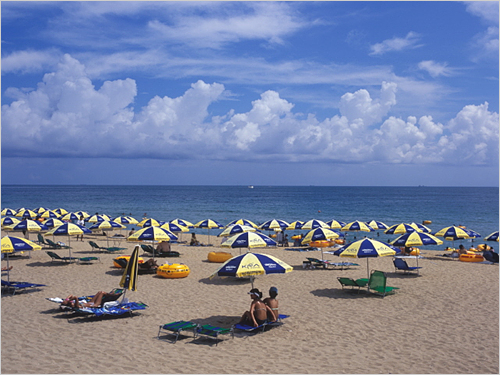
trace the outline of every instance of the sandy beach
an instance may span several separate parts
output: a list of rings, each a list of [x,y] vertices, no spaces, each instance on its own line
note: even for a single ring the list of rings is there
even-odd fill
[[[257,249],[253,251],[273,255],[293,266],[295,271],[287,274],[256,277],[255,284],[265,295],[272,285],[279,289],[280,313],[291,315],[283,325],[257,335],[239,334],[215,345],[212,340],[183,337],[175,344],[157,339],[159,325],[182,320],[230,328],[250,305],[249,291],[251,287],[249,280],[207,278],[221,265],[207,262],[208,251],[226,251],[217,247],[192,247],[174,243],[171,248],[181,253],[181,258],[159,258],[157,263],[180,262],[189,266],[191,273],[184,279],[167,279],[154,275],[139,275],[138,291],[126,293],[129,300],[146,302],[149,308],[130,317],[94,320],[58,311],[58,305],[45,298],[95,294],[98,290],[108,291],[119,286],[122,271],[114,267],[112,260],[117,254],[95,253],[102,261],[89,265],[52,262],[45,249],[10,260],[10,280],[47,284],[42,290],[20,293],[13,296],[2,294],[2,373],[179,373],[183,374],[242,373],[441,373],[499,373],[499,265],[466,263],[437,256],[443,252],[424,251],[419,263],[422,268],[419,276],[395,274],[391,257],[370,259],[370,268],[387,272],[389,285],[401,288],[395,294],[383,298],[364,292],[342,291],[337,276],[367,277],[366,260],[356,259],[360,266],[347,270],[303,269],[302,262],[308,257],[322,258],[319,252],[286,251],[282,248]],[[103,246],[107,244],[102,236],[85,236],[84,242],[71,241],[73,256],[83,257],[93,254],[88,240],[94,240]],[[135,244],[123,241],[116,245],[128,248],[119,254],[130,255]],[[339,261],[338,257],[325,254],[325,259]],[[68,256],[68,250],[56,250],[62,256]],[[217,243],[221,240],[211,235],[210,243]],[[202,242],[207,243],[207,236],[197,235]],[[232,250],[232,255],[238,255],[240,250]],[[67,237],[57,238],[67,243]]]

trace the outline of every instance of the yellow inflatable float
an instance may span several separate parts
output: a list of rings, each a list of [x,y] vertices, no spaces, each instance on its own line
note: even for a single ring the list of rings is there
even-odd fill
[[[210,262],[219,263],[223,263],[233,257],[231,253],[223,252],[209,252],[208,255],[208,261]]]
[[[309,243],[309,246],[312,247],[330,247],[335,245],[335,241],[319,240],[317,241],[313,241]]]
[[[167,264],[169,263],[162,265],[157,268],[157,275],[166,278],[183,278],[188,276],[190,272],[190,270],[188,266],[183,264]]]
[[[484,261],[484,257],[482,255],[478,254],[460,254],[459,259],[460,261],[467,262],[480,262]]]
[[[422,224],[423,222],[423,226],[424,225],[432,224],[432,221],[430,220],[423,220]]]
[[[113,258],[113,263],[115,267],[119,268],[123,268],[114,260],[117,259],[126,259],[128,263],[128,261],[130,257],[130,255],[126,256],[120,256],[114,259]],[[139,257],[138,260],[139,263],[144,263],[144,262],[143,258]]]

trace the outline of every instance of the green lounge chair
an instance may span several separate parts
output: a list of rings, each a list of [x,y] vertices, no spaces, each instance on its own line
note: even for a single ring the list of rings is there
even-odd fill
[[[340,283],[342,287],[343,290],[345,286],[346,287],[351,287],[351,289],[356,288],[358,288],[358,293],[360,289],[360,288],[366,286],[369,280],[370,279],[359,279],[355,280],[351,278],[347,277],[339,277],[337,278]]]
[[[88,241],[92,248],[92,250],[97,250],[101,252],[113,253],[118,251],[125,250],[126,250],[126,248],[116,247],[102,247],[97,244],[93,241]]]
[[[373,270],[370,276],[368,283],[368,290],[374,291],[374,293],[382,296],[383,298],[387,294],[391,294],[395,292],[393,291],[400,288],[396,287],[390,287],[386,285],[387,277],[385,273],[381,271]]]
[[[198,324],[191,322],[182,321],[178,321],[159,326],[158,339],[160,339],[160,335],[162,330],[170,331],[169,335],[175,335],[175,339],[170,341],[172,343],[176,343],[182,331],[193,331],[193,337],[196,337],[196,332]]]
[[[49,245],[49,243],[45,241],[45,240],[42,234],[40,233],[37,234],[38,239],[37,243],[41,245]]]
[[[80,258],[76,257],[62,257],[60,256],[56,253],[51,251],[47,251],[47,253],[52,259],[52,261],[57,260],[59,260],[65,262],[70,262],[75,260],[79,263],[84,263],[88,264],[96,260],[100,261],[100,258],[96,257],[84,257]]]
[[[46,241],[50,247],[50,248],[55,249],[71,249],[71,247],[66,245],[62,245],[58,243],[56,243],[49,239],[46,239]]]
[[[230,334],[234,338],[234,328],[222,328],[214,326],[207,324],[203,325],[198,325],[195,332],[195,336],[201,336],[216,340],[216,347],[218,342],[224,340],[218,336],[222,335],[226,335]]]

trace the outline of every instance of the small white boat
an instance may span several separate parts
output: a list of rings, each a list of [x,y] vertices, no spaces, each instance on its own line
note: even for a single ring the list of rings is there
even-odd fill
[[[253,185],[249,185],[248,188],[252,189],[255,187]]]

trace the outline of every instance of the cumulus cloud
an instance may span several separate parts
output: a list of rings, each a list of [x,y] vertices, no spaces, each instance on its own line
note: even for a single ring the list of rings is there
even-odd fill
[[[407,49],[412,49],[417,48],[423,46],[416,43],[420,40],[420,36],[418,33],[410,31],[404,38],[399,37],[395,37],[391,39],[384,40],[383,42],[374,44],[370,46],[370,51],[369,55],[381,55],[393,51],[401,51]]]
[[[2,57],[1,61],[2,69],[2,74],[11,73],[28,73],[44,71],[54,68],[60,57],[60,53],[54,50],[40,51],[27,50],[23,51],[17,51],[10,54],[8,56]]]
[[[219,114],[212,113],[209,106],[225,98],[226,88],[220,83],[195,82],[181,95],[175,98],[155,96],[143,108],[134,108],[137,91],[136,81],[128,78],[104,82],[97,88],[88,76],[84,65],[69,55],[64,55],[53,72],[46,74],[34,90],[27,92],[16,90],[16,101],[2,106],[2,156],[55,157],[106,157],[168,159],[256,160],[271,161],[326,161],[344,163],[382,162],[387,163],[437,163],[479,165],[498,165],[498,113],[489,111],[488,103],[465,106],[456,116],[445,123],[436,122],[430,115],[418,117],[410,115],[405,119],[391,116],[391,110],[396,104],[397,85],[393,82],[382,82],[380,91],[371,93],[364,89],[345,94],[340,98],[339,113],[322,120],[311,114],[302,114],[294,111],[294,104],[273,90],[264,91],[248,111],[239,113],[232,110]]]

